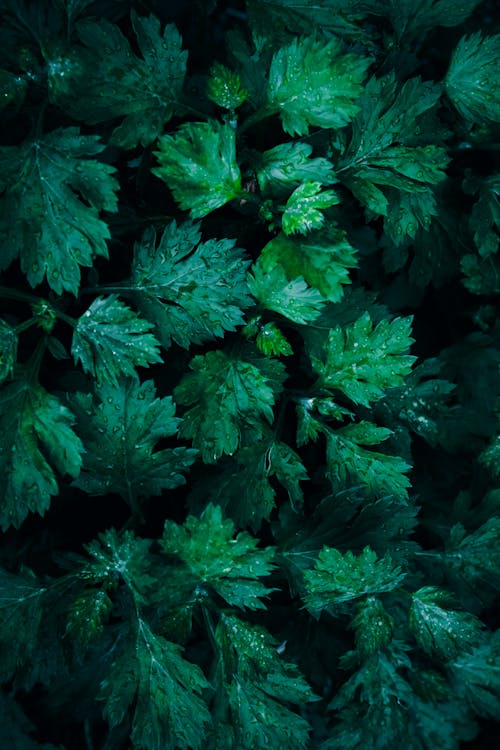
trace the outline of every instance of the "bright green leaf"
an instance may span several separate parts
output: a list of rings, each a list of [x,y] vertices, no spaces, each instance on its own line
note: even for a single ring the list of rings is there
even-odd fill
[[[220,506],[210,503],[199,518],[190,515],[181,527],[173,521],[166,521],[161,544],[163,551],[176,556],[183,560],[200,584],[211,586],[231,606],[253,609],[262,609],[266,607],[260,599],[273,590],[267,587],[258,579],[269,575],[272,570],[273,548],[257,549],[258,539],[243,531],[236,534],[234,523],[229,519],[223,518]]]
[[[219,106],[229,110],[234,110],[240,106],[246,99],[248,94],[242,86],[240,76],[236,73],[220,63],[215,63],[210,70],[210,76],[207,83],[207,95],[213,102]]]
[[[256,156],[257,161],[256,168],[257,178],[261,191],[265,194],[281,197],[289,193],[290,188],[298,187],[303,181],[318,181],[324,185],[335,181],[332,164],[329,160],[323,157],[316,157],[310,158],[313,150],[310,144],[299,142],[282,143]]]
[[[371,59],[352,53],[342,54],[343,45],[340,39],[332,38],[326,42],[310,36],[292,40],[290,44],[276,52],[271,62],[267,100],[267,105],[271,111],[279,112],[285,132],[294,135],[303,135],[307,133],[310,125],[325,128],[339,128],[349,123],[353,116],[359,110],[356,101],[362,91],[362,85]]]
[[[386,389],[402,384],[416,358],[407,354],[413,340],[410,335],[412,318],[397,318],[391,321],[383,320],[374,327],[369,314],[365,313],[362,317],[344,329],[339,326],[330,330],[324,348],[322,360],[313,355],[311,359],[314,370],[318,374],[321,386],[341,391],[355,403],[366,406],[382,397]]]
[[[355,555],[349,550],[344,554],[335,548],[324,547],[315,563],[314,569],[306,570],[304,574],[306,581],[306,606],[316,614],[324,608],[351,601],[367,594],[373,594],[391,591],[399,586],[406,574],[387,555],[380,559],[373,550],[366,546],[359,555]]]
[[[321,183],[316,181],[306,181],[296,188],[287,201],[282,218],[282,225],[284,233],[288,235],[296,233],[305,234],[313,230],[320,229],[326,220],[321,210],[337,204],[339,200],[335,192],[331,190],[321,192]]]
[[[317,317],[326,302],[318,290],[309,287],[302,277],[289,280],[286,275],[285,271],[279,264],[268,270],[258,261],[253,267],[248,277],[248,286],[251,292],[264,308],[271,310],[280,314],[296,323],[307,324],[313,321]]]
[[[356,251],[348,242],[345,232],[330,225],[327,229],[312,233],[303,238],[287,237],[283,234],[279,234],[264,247],[259,258],[259,263],[267,273],[276,265],[282,266],[290,280],[301,276],[312,287],[319,290],[324,298],[332,302],[337,302],[343,297],[343,285],[350,283],[349,269],[357,266],[358,262]]]
[[[268,356],[289,356],[293,354],[293,349],[282,332],[272,321],[264,325],[260,328],[256,338],[256,345],[259,351]]]
[[[228,124],[221,124],[214,120],[206,122],[185,123],[179,127],[174,135],[164,135],[159,140],[159,150],[155,152],[160,166],[150,170],[168,185],[182,209],[189,210],[192,218],[201,218],[235,198],[241,194],[241,175],[236,159],[235,130]]]

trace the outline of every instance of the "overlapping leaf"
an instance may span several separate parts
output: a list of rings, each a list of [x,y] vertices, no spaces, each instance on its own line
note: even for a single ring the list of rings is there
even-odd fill
[[[410,335],[412,318],[397,318],[392,321],[382,321],[374,328],[369,313],[365,314],[351,325],[343,329],[339,326],[330,330],[327,341],[324,345],[323,360],[311,355],[312,366],[318,375],[321,386],[339,390],[354,402],[366,406],[382,397],[385,390],[391,387],[401,385],[405,376],[408,375],[415,358],[407,353],[413,340]]]
[[[269,193],[281,197],[289,192],[290,188],[295,188],[305,181],[318,181],[324,185],[334,181],[333,167],[330,161],[323,157],[311,157],[313,150],[310,144],[299,142],[290,142],[281,144],[256,156],[256,173],[260,189],[265,194]]]
[[[352,53],[343,53],[343,44],[338,38],[332,38],[326,42],[311,36],[293,40],[289,45],[280,49],[273,57],[269,72],[269,81],[267,97],[267,108],[280,114],[284,131],[292,135],[305,135],[311,125],[326,128],[338,128],[347,124],[358,110],[356,100],[362,92],[362,85],[371,59]]]
[[[214,120],[206,122],[185,123],[179,127],[174,135],[164,135],[159,140],[159,150],[155,153],[161,166],[152,169],[153,174],[164,180],[172,191],[181,208],[189,211],[192,218],[201,218],[230,201],[241,196],[241,175],[236,158],[235,131],[229,124],[221,124]]]
[[[112,492],[119,493],[136,511],[139,498],[160,494],[165,489],[170,489],[185,483],[184,475],[196,456],[196,451],[180,446],[155,450],[156,443],[177,433],[180,421],[175,415],[175,407],[171,397],[157,398],[152,380],[141,383],[134,379],[120,379],[118,383],[104,382],[96,391],[96,395],[80,393],[73,397],[72,404],[78,419],[78,431],[86,448],[81,472],[74,484],[92,495],[102,495]]]
[[[436,654],[445,659],[450,659],[465,651],[469,650],[481,640],[481,622],[472,614],[453,608],[453,597],[447,592],[432,586],[425,586],[412,594],[412,602],[409,612],[409,627],[422,649],[430,655]]]
[[[101,685],[100,698],[104,704],[103,713],[112,728],[121,724],[132,711],[131,733],[130,737],[133,747],[139,750],[156,750],[160,747],[174,747],[197,750],[202,747],[206,728],[211,717],[200,693],[209,686],[200,668],[183,657],[181,647],[154,633],[146,622],[139,618],[135,635],[129,639],[120,655],[114,660],[110,675]]]
[[[30,512],[35,512],[43,515],[50,506],[51,497],[59,493],[57,474],[67,474],[74,478],[79,475],[82,459],[83,445],[73,428],[75,419],[72,413],[58,398],[27,379],[21,377],[4,386],[0,393],[0,471],[3,478],[3,489],[0,504],[0,525],[4,530],[10,526],[19,527]]]
[[[453,53],[448,71],[445,80],[445,86],[449,97],[461,115],[469,122],[483,124],[500,122],[500,35],[482,37],[480,31],[468,36],[462,37]]]
[[[259,258],[259,263],[268,272],[276,265],[280,265],[285,271],[288,278],[293,279],[302,276],[309,285],[318,290],[327,301],[338,302],[343,295],[343,285],[350,283],[349,269],[357,266],[358,262],[356,251],[349,242],[344,231],[330,225],[326,229],[312,233],[303,238],[287,237],[280,233],[264,247]]]
[[[155,230],[148,229],[135,247],[131,278],[118,287],[122,293],[130,295],[146,319],[155,324],[155,331],[158,338],[165,347],[169,347],[173,341],[187,349],[192,343],[200,343],[223,335],[225,331],[234,331],[243,321],[243,310],[252,303],[246,283],[246,272],[249,262],[245,260],[243,251],[235,246],[235,241],[230,239],[201,241],[200,226],[189,221],[179,225],[174,221],[166,226],[157,245]]]
[[[287,492],[292,507],[296,510],[303,504],[303,491],[299,483],[308,479],[307,472],[298,454],[287,444],[277,440],[271,435],[266,435],[263,440],[242,448],[234,456],[221,464],[219,473],[213,477],[203,479],[191,494],[190,498],[196,507],[204,507],[207,497],[220,504],[239,527],[249,525],[255,532],[259,529],[263,519],[268,519],[276,504],[276,490],[273,480],[277,480]]]
[[[51,98],[74,118],[93,124],[104,122],[120,117],[125,119],[113,130],[112,141],[121,147],[131,149],[140,144],[147,147],[161,133],[165,124],[173,115],[177,108],[186,70],[187,52],[182,51],[182,40],[175,26],[169,23],[161,33],[160,22],[155,16],[140,17],[132,10],[132,23],[141,57],[134,53],[129,42],[118,26],[103,19],[84,19],[77,24],[78,43],[67,56],[57,61],[64,71],[64,77],[53,71],[50,90]]]
[[[306,604],[311,611],[317,613],[322,609],[334,605],[352,601],[367,594],[373,594],[391,591],[399,585],[406,575],[400,569],[387,555],[380,559],[375,552],[367,547],[357,556],[350,551],[343,554],[337,549],[329,547],[324,547],[315,563],[314,569],[305,571],[306,587]]]
[[[223,614],[216,629],[215,638],[220,650],[215,676],[218,698],[225,711],[216,716],[216,730],[224,736],[232,738],[232,746],[249,746],[258,750],[265,750],[270,747],[286,747],[292,750],[305,750],[308,744],[309,734],[308,723],[289,706],[303,705],[316,699],[310,687],[293,664],[283,661],[277,653],[273,639],[264,628],[246,623],[233,615]],[[212,750],[216,750],[222,745],[215,743],[209,746]],[[222,718],[227,711],[228,724],[224,724]]]
[[[175,390],[176,403],[189,407],[184,415],[180,435],[192,439],[194,447],[200,450],[203,460],[207,463],[214,463],[224,454],[232,455],[239,446],[262,436],[265,425],[273,422],[273,406],[284,377],[284,368],[281,362],[256,358],[255,362],[228,354],[220,349],[195,356],[190,364],[192,372],[185,375]]]
[[[154,325],[141,318],[114,295],[106,297],[97,297],[88,309],[79,319],[73,333],[72,353],[76,361],[80,360],[84,370],[94,376],[100,383],[108,381],[116,386],[120,375],[134,376],[136,366],[144,366],[162,361],[158,349],[158,342],[150,332]]]
[[[337,165],[337,174],[367,210],[367,217],[384,216],[386,232],[396,244],[400,244],[407,238],[414,238],[418,227],[428,227],[432,218],[437,212],[433,186],[444,180],[446,167],[449,161],[446,151],[435,142],[441,138],[442,127],[435,118],[435,108],[441,93],[437,85],[413,77],[400,86],[392,73],[378,79],[373,77],[369,80],[359,101],[361,110],[354,120],[352,139]]]
[[[261,262],[257,262],[253,267],[248,277],[248,285],[251,292],[264,308],[278,313],[288,319],[301,324],[309,324],[317,317],[326,302],[318,290],[310,287],[301,276],[292,279],[288,278],[282,266],[276,264],[268,268]]]
[[[81,135],[78,127],[58,128],[34,139],[27,139],[19,146],[0,146],[0,237],[3,247],[0,256],[0,269],[6,269],[13,260],[19,257],[22,269],[33,287],[45,279],[57,294],[67,291],[77,294],[80,282],[80,266],[91,266],[96,256],[107,256],[106,241],[110,235],[107,225],[100,216],[101,211],[116,211],[117,205],[116,191],[118,184],[113,175],[115,171],[113,167],[90,158],[102,152],[104,147],[97,135]]]
[[[325,433],[327,440],[327,475],[335,488],[341,488],[360,484],[376,495],[392,494],[399,498],[407,498],[410,482],[406,474],[412,468],[403,458],[373,450],[371,448],[390,437],[391,431],[368,422],[363,421],[335,430],[327,429]]]
[[[272,590],[258,579],[270,575],[274,553],[273,548],[257,549],[258,540],[246,532],[236,533],[234,523],[229,519],[224,519],[220,506],[209,503],[199,518],[188,516],[186,522],[181,526],[172,521],[166,521],[161,544],[163,551],[180,558],[186,565],[200,585],[211,586],[230,605],[242,608],[257,609],[266,608],[261,599]]]

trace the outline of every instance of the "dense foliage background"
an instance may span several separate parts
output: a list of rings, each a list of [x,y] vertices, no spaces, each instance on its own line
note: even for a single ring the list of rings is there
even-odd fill
[[[450,750],[493,747],[500,717],[500,484],[499,206],[500,40],[495,3],[476,0],[272,0],[171,2],[104,0],[0,1],[0,475],[0,745],[10,750],[241,749],[277,748]]]

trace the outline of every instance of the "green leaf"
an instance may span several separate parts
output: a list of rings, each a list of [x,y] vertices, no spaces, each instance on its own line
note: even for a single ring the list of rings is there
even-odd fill
[[[387,389],[402,384],[416,358],[406,353],[414,339],[410,337],[412,318],[397,318],[391,321],[383,320],[374,327],[368,312],[344,329],[339,326],[329,331],[328,338],[323,347],[323,359],[311,356],[312,367],[319,376],[319,383],[323,387],[339,390],[355,403],[366,406],[382,397]]]
[[[294,40],[274,54],[270,67],[267,100],[269,110],[280,113],[284,131],[292,135],[304,135],[308,133],[310,125],[325,128],[339,128],[349,123],[359,108],[355,102],[362,92],[362,85],[371,59],[352,53],[342,54],[343,45],[340,39],[332,38],[326,42],[311,36]]]
[[[446,702],[430,701],[426,695],[421,699],[404,675],[411,668],[409,664],[393,665],[386,654],[378,653],[370,659],[342,687],[337,699],[332,702],[332,707],[340,709],[339,719],[330,739],[321,745],[321,750],[360,750],[364,748],[377,746],[386,750],[404,744],[410,750],[425,750],[436,747],[446,750],[459,750],[463,743],[477,736],[477,727],[458,700],[450,700],[451,696],[446,696]]]
[[[28,80],[4,69],[0,69],[0,110],[12,107],[19,109],[25,100],[28,87]]]
[[[15,575],[0,567],[0,675],[2,682],[6,682],[21,674],[25,665],[36,658],[39,641],[39,635],[44,615],[43,598],[46,588],[30,573],[22,575]]]
[[[51,496],[57,495],[59,490],[56,473],[67,474],[74,478],[78,476],[82,462],[83,444],[73,429],[74,415],[59,399],[28,379],[21,378],[4,386],[0,392],[0,473],[3,478],[2,499],[0,503],[0,526],[4,530],[10,526],[19,527],[31,511],[43,515],[49,507]]]
[[[72,353],[76,363],[79,359],[84,370],[96,378],[98,382],[109,382],[116,386],[120,375],[134,376],[136,366],[145,366],[162,361],[158,349],[159,343],[149,331],[153,328],[152,324],[142,319],[114,295],[106,297],[97,297],[88,309],[79,319],[73,333]]]
[[[229,519],[223,519],[221,508],[209,502],[199,519],[190,515],[181,527],[171,520],[165,523],[161,546],[165,553],[179,557],[202,585],[211,587],[231,606],[253,609],[266,609],[260,598],[273,591],[257,579],[269,575],[272,570],[273,548],[257,549],[258,540],[246,532],[235,533],[234,523]]]
[[[468,253],[462,256],[460,263],[461,269],[464,275],[462,282],[465,287],[474,294],[479,295],[497,295],[500,291],[500,257],[496,255],[482,258],[475,254]]]
[[[190,407],[184,415],[179,435],[193,440],[193,444],[201,453],[204,463],[214,463],[224,454],[233,454],[240,445],[259,438],[263,435],[265,422],[272,424],[274,416],[272,408],[275,402],[276,388],[284,378],[284,366],[279,361],[256,359],[255,364],[240,357],[229,355],[220,349],[193,357],[190,366],[191,372],[185,375],[174,392],[176,403]],[[270,380],[273,375],[277,380],[277,386]]]
[[[306,181],[296,188],[287,201],[282,218],[282,225],[284,233],[288,235],[295,233],[306,234],[310,231],[320,229],[324,224],[325,218],[321,210],[340,203],[335,191],[329,190],[321,192],[322,183],[315,181]]]
[[[463,654],[449,666],[455,689],[463,700],[480,716],[500,721],[500,641],[498,630],[492,637],[488,644],[481,645],[468,654]]]
[[[260,750],[283,747],[293,750],[305,750],[309,742],[309,723],[289,708],[289,703],[301,706],[316,699],[309,686],[293,664],[282,661],[276,650],[276,644],[264,628],[247,624],[232,615],[222,614],[215,635],[219,650],[216,678],[216,688],[221,707],[228,713],[228,720],[235,736],[235,747],[250,747]]]
[[[367,594],[373,594],[391,591],[398,587],[405,577],[400,567],[393,562],[388,555],[380,559],[373,550],[366,546],[357,557],[349,549],[344,555],[337,549],[325,546],[321,551],[313,569],[304,571],[306,583],[306,606],[314,613],[318,613],[324,608],[355,600]]]
[[[326,427],[323,418],[341,421],[345,418],[353,418],[354,414],[347,409],[339,405],[331,398],[326,398],[304,397],[297,400],[296,410],[298,422],[297,429],[297,445],[302,446],[312,440],[315,441]]]
[[[210,70],[210,76],[207,83],[207,94],[208,98],[220,107],[233,111],[240,106],[246,99],[249,93],[242,87],[240,76],[236,73],[220,63],[215,63]]]
[[[115,168],[84,156],[98,155],[104,148],[96,135],[81,135],[77,127],[57,129],[35,139],[26,139],[20,146],[0,146],[0,190],[4,192],[0,200],[0,235],[4,249],[0,257],[0,269],[7,268],[15,258],[20,257],[22,270],[34,287],[45,279],[57,295],[67,290],[76,295],[80,282],[80,266],[91,266],[96,255],[107,256],[106,240],[110,237],[109,229],[99,215],[101,210],[116,211],[118,182],[112,177]]]
[[[319,290],[324,298],[332,302],[337,302],[343,297],[343,285],[350,283],[349,269],[358,266],[357,253],[348,241],[345,232],[335,227],[330,226],[324,230],[312,233],[303,238],[287,237],[281,233],[271,240],[263,249],[259,258],[259,262],[267,273],[276,265],[283,267],[288,278],[294,279],[300,276],[312,287]]]
[[[152,632],[148,624],[138,617],[137,632],[129,640],[120,655],[114,660],[109,677],[102,683],[99,699],[105,702],[103,712],[111,727],[120,726],[130,710],[133,714],[130,737],[133,747],[142,750],[155,750],[159,748],[174,747],[184,750],[198,750],[202,747],[210,715],[206,705],[200,695],[208,684],[200,668],[182,657],[182,647]]]
[[[446,436],[441,434],[441,422],[446,419],[450,409],[449,402],[456,387],[452,382],[440,377],[441,364],[435,357],[424,361],[412,370],[402,387],[390,389],[376,407],[377,413],[384,414],[386,419],[389,413],[391,420],[406,424],[411,432],[423,438],[432,446],[447,444]]]
[[[318,181],[324,185],[335,181],[332,164],[329,160],[323,157],[310,158],[313,150],[310,144],[298,142],[290,142],[281,144],[260,154],[256,154],[256,164],[255,168],[260,189],[263,193],[278,197],[282,197],[289,193],[290,188],[298,187],[303,181]]]
[[[469,225],[473,233],[475,243],[480,256],[484,258],[497,252],[500,245],[500,173],[487,178],[483,176],[479,177],[468,170],[463,183],[464,192],[471,195],[480,194],[472,209],[469,221]]]
[[[150,554],[151,540],[136,537],[134,533],[128,530],[118,532],[113,528],[99,534],[98,538],[84,546],[90,559],[79,572],[79,577],[90,585],[102,587],[107,590],[113,590],[121,583],[125,584],[133,598],[135,605],[143,603],[157,585],[157,579],[150,574],[151,564]]]
[[[154,152],[161,166],[150,170],[167,184],[182,209],[189,210],[192,218],[201,218],[235,198],[241,195],[241,175],[236,159],[235,130],[228,124],[221,124],[214,120],[206,122],[184,123],[177,130],[175,135],[165,135],[159,139],[159,150]]]
[[[188,221],[179,225],[174,221],[166,226],[156,246],[156,233],[152,228],[147,230],[135,247],[131,278],[121,286],[124,294],[129,294],[146,319],[155,324],[156,335],[165,347],[171,347],[172,340],[186,349],[193,343],[201,343],[224,335],[224,331],[235,331],[237,326],[243,323],[243,310],[252,303],[246,282],[246,273],[249,263],[244,257],[243,251],[235,246],[235,241],[230,239],[201,241],[199,225]]]
[[[159,21],[155,16],[141,17],[132,10],[132,23],[141,57],[135,54],[119,27],[102,18],[98,20],[84,19],[77,24],[77,43],[66,58],[58,62],[65,65],[65,76],[52,76],[49,92],[52,100],[72,116],[90,124],[105,122],[120,117],[125,119],[114,130],[111,137],[113,143],[130,150],[138,145],[148,146],[162,133],[164,126],[177,110],[186,70],[187,53],[181,50],[182,40],[174,24],[167,24],[162,34]]]
[[[259,529],[263,519],[268,520],[276,504],[276,489],[274,479],[287,491],[290,503],[295,510],[301,507],[303,502],[303,493],[299,483],[308,480],[307,472],[298,454],[285,443],[277,440],[271,435],[266,435],[264,439],[252,445],[240,448],[233,458],[226,460],[220,467],[220,472],[214,477],[204,478],[190,495],[190,500],[197,507],[204,507],[208,497],[217,502],[238,526],[250,526],[255,532]]]
[[[350,627],[355,630],[355,636],[356,648],[360,655],[365,658],[383,649],[391,642],[393,634],[394,621],[390,614],[385,609],[380,600],[373,596],[368,596],[359,602],[357,612],[353,619]]]
[[[14,374],[14,367],[17,361],[17,357],[18,337],[15,329],[10,326],[6,321],[0,318],[0,384]]]
[[[261,326],[256,338],[256,345],[259,351],[268,356],[289,356],[293,354],[293,350],[283,333],[272,321]]]
[[[180,446],[155,450],[157,442],[176,434],[181,420],[175,416],[175,406],[171,397],[157,398],[153,381],[147,381],[142,384],[136,379],[121,379],[116,385],[105,381],[96,390],[96,395],[78,393],[70,400],[78,420],[78,430],[84,443],[85,451],[81,475],[75,480],[74,485],[93,495],[103,495],[113,492],[119,493],[136,511],[138,499],[152,495],[158,495],[165,489],[172,489],[185,483],[184,475],[196,456],[196,451]]]
[[[444,82],[447,93],[456,108],[463,118],[472,123],[486,124],[500,122],[500,34],[483,37],[479,31],[468,36],[461,37],[452,55],[449,68]]]
[[[496,479],[500,478],[500,433],[493,437],[490,443],[480,455],[479,458],[481,464],[487,468]]]
[[[412,594],[412,601],[409,611],[409,627],[421,648],[429,655],[436,655],[441,658],[447,660],[454,658],[464,651],[468,650],[481,639],[482,622],[473,615],[453,608],[454,602],[453,596],[448,592],[433,586],[425,586]]]
[[[327,440],[327,475],[334,487],[342,488],[354,484],[360,484],[376,495],[392,494],[401,499],[407,499],[410,482],[405,475],[411,467],[402,458],[371,450],[364,447],[377,444],[390,437],[391,431],[364,421],[334,431],[328,428],[325,432]]]
[[[434,143],[442,138],[443,128],[436,118],[435,111],[441,91],[438,85],[413,77],[400,86],[392,73],[378,79],[372,76],[359,100],[360,111],[353,121],[351,140],[337,164],[337,174],[365,208],[369,220],[374,216],[386,216],[385,230],[396,244],[401,244],[407,238],[414,238],[419,226],[427,229],[432,218],[437,212],[434,187],[445,179],[445,169],[449,161],[446,151]]]
[[[292,321],[304,325],[310,323],[317,317],[326,302],[319,291],[308,286],[305,280],[301,277],[289,280],[283,268],[277,264],[270,268],[266,268],[258,261],[252,268],[247,280],[250,291],[263,307],[278,313]]]
[[[93,588],[90,588],[81,593],[72,603],[68,613],[67,632],[75,638],[76,638],[80,646],[87,647],[93,639],[99,637],[102,633],[104,629],[104,623],[108,618],[112,609],[113,603],[105,590]]]
[[[500,517],[493,515],[469,535],[461,523],[455,524],[451,529],[444,553],[436,555],[441,560],[453,586],[461,597],[464,594],[481,600],[496,591],[500,585]]]

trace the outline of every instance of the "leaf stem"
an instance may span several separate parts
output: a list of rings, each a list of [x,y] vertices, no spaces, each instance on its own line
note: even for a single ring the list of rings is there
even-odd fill
[[[19,291],[8,287],[0,286],[0,298],[2,297],[13,300],[30,303],[36,303],[44,299],[40,297],[29,293]]]

